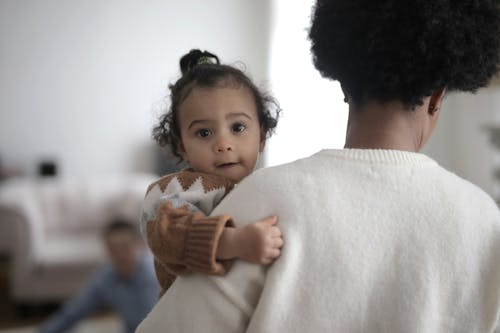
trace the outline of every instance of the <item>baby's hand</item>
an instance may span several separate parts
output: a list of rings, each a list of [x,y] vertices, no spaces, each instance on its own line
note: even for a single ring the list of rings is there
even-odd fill
[[[237,248],[238,258],[254,263],[266,265],[271,264],[281,253],[281,248],[284,243],[280,230],[276,225],[278,221],[277,216],[272,216],[245,226],[241,228],[237,232]]]

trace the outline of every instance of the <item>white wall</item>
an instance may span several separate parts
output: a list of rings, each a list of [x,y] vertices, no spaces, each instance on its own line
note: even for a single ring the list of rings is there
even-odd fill
[[[0,6],[0,156],[2,163],[19,168],[27,174],[34,174],[39,159],[48,158],[57,159],[63,175],[119,173],[152,170],[150,130],[164,105],[164,98],[167,94],[167,85],[178,77],[178,59],[191,48],[205,48],[218,54],[223,62],[243,61],[248,71],[257,82],[266,81],[268,69],[267,57],[269,21],[268,0],[183,0],[146,1],[134,0],[31,0],[1,0]]]
[[[267,152],[267,165],[274,165],[289,162],[299,158],[306,157],[324,148],[343,148],[345,141],[345,132],[347,123],[348,107],[343,101],[344,96],[338,83],[323,79],[313,65],[310,50],[310,43],[307,38],[307,33],[310,23],[310,17],[313,0],[292,1],[282,0],[273,0],[272,13],[270,61],[270,74],[273,92],[283,109],[283,116],[280,120],[277,129],[277,135],[269,141]]]

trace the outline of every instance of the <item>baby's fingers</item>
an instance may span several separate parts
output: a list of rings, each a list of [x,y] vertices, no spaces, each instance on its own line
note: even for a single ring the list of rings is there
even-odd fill
[[[283,239],[280,237],[275,237],[277,238],[273,238],[273,246],[274,248],[278,248],[278,249],[282,247],[284,243]]]
[[[261,223],[266,224],[270,226],[276,225],[278,221],[278,217],[274,215],[272,216],[270,216],[259,221],[256,223]]]
[[[268,251],[268,253],[267,258],[274,259],[275,259],[280,256],[281,252],[281,250],[276,248],[274,248]]]
[[[280,237],[282,235],[281,230],[276,226],[272,226],[269,232],[269,233],[271,236],[272,237]]]

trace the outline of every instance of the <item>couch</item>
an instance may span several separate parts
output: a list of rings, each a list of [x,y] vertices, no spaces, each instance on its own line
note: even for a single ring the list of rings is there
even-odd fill
[[[0,253],[8,256],[10,265],[9,282],[10,295],[16,303],[23,304],[46,302],[59,302],[75,294],[98,266],[107,259],[101,233],[104,226],[114,218],[124,218],[138,223],[141,203],[147,187],[158,176],[147,174],[133,174],[124,176],[75,178],[39,178],[35,179],[25,178],[10,179],[0,183]]]

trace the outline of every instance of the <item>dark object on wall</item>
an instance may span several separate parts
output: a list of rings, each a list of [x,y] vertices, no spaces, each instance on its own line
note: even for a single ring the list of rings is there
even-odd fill
[[[40,176],[45,177],[53,177],[57,175],[57,166],[55,162],[53,161],[42,161],[41,163],[40,161],[38,172]]]

